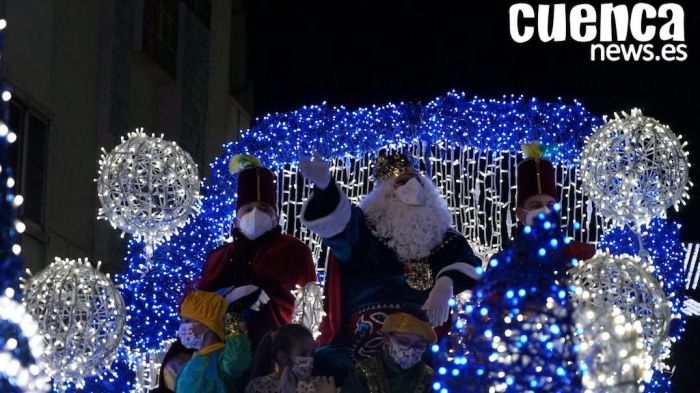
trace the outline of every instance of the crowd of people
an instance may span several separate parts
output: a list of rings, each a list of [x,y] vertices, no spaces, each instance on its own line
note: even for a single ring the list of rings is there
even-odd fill
[[[238,155],[232,159],[232,171],[237,173],[237,203],[232,235],[234,240],[209,253],[200,278],[188,286],[179,308],[181,323],[176,340],[162,362],[157,392],[359,392],[430,392],[433,376],[429,347],[451,329],[449,299],[477,284],[482,264],[465,239],[452,225],[452,217],[444,197],[407,154],[393,153],[379,156],[374,165],[374,189],[355,206],[332,177],[329,165],[320,158],[300,157],[299,168],[305,179],[313,184],[313,194],[304,202],[299,218],[305,227],[318,234],[329,249],[324,286],[324,317],[317,340],[307,326],[291,322],[295,302],[294,289],[316,282],[316,270],[309,248],[300,240],[282,233],[277,206],[274,172],[263,167],[254,157]],[[522,228],[540,213],[546,213],[558,199],[553,165],[536,152],[518,165],[516,215]],[[571,242],[565,251],[573,257],[586,260],[595,252],[591,245]]]

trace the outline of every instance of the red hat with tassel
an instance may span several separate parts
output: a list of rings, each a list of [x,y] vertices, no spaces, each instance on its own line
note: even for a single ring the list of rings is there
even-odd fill
[[[256,202],[264,202],[276,208],[277,204],[277,199],[274,173],[268,169],[263,167],[257,158],[251,155],[237,154],[231,158],[229,170],[233,174],[238,174],[237,192],[238,196],[236,206],[236,210],[247,203]]]
[[[522,146],[525,158],[517,167],[517,206],[521,208],[526,199],[534,195],[546,194],[559,201],[559,197],[556,190],[555,171],[551,162],[543,157],[543,146],[537,143],[531,143]]]

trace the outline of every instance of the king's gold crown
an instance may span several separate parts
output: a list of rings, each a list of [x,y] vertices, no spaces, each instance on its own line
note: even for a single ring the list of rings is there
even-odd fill
[[[419,170],[407,155],[397,152],[391,153],[393,154],[380,156],[376,159],[373,176],[377,180],[384,180],[394,178],[406,173],[418,175],[421,174]]]

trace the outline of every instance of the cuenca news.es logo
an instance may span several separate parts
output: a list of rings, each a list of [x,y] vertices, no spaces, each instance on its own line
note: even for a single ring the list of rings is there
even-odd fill
[[[668,3],[655,7],[646,3],[637,3],[632,6],[609,3],[600,4],[597,8],[589,4],[578,4],[568,9],[566,4],[542,5],[535,6],[525,3],[512,4],[509,10],[510,35],[516,43],[526,43],[537,36],[542,43],[562,42],[568,39],[583,43],[590,43],[590,61],[665,61],[669,62],[686,60],[688,56],[685,42],[684,11],[683,7],[674,3]]]

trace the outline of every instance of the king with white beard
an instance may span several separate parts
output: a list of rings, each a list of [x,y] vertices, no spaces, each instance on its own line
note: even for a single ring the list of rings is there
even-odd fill
[[[479,277],[477,269],[481,264],[464,237],[452,227],[452,217],[445,201],[433,183],[414,166],[408,156],[396,153],[378,157],[374,170],[375,187],[361,202],[359,207],[351,204],[348,198],[331,179],[329,165],[317,157],[313,160],[300,156],[300,171],[305,178],[315,184],[314,192],[302,207],[301,220],[306,227],[319,234],[332,253],[326,267],[326,280],[325,289],[327,318],[322,322],[320,342],[323,346],[315,354],[314,368],[318,375],[333,375],[340,383],[355,362],[380,351],[383,343],[379,331],[387,315],[399,311],[424,314],[437,331],[448,329],[449,301],[452,296],[472,287]]]

